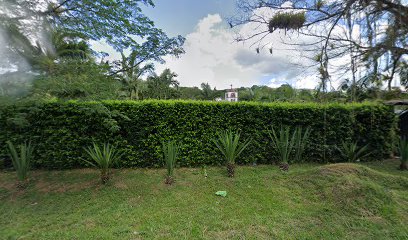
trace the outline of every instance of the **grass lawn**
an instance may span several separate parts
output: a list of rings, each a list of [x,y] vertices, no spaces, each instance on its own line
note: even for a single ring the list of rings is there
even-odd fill
[[[165,170],[130,169],[114,171],[114,175],[110,183],[105,186],[100,185],[98,171],[88,169],[64,171],[35,171],[31,173],[31,181],[29,187],[22,192],[15,189],[15,172],[0,172],[0,239],[408,239],[408,172],[397,171],[398,161],[390,161],[359,164],[314,165],[310,164],[296,165],[291,166],[289,173],[281,173],[276,166],[238,167],[235,179],[226,178],[225,168],[208,168],[208,178],[205,179],[201,169],[176,169],[176,183],[172,186],[168,186],[163,183]],[[229,193],[225,198],[214,195],[217,190],[225,190]]]

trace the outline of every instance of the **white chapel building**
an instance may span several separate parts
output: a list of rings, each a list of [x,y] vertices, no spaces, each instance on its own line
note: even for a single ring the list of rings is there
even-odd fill
[[[225,100],[231,102],[238,102],[238,92],[237,90],[232,88],[232,86],[231,84],[231,89],[228,89],[225,94]]]

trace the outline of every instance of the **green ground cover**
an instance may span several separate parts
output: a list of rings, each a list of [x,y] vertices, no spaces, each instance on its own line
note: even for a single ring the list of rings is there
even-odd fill
[[[235,178],[227,178],[225,168],[213,167],[207,168],[208,178],[204,177],[203,170],[199,168],[176,169],[175,176],[176,183],[170,186],[164,184],[165,169],[134,169],[114,170],[113,177],[107,185],[100,185],[99,171],[90,169],[57,171],[32,171],[30,184],[26,190],[17,190],[15,186],[15,172],[0,172],[0,239],[7,239],[408,239],[408,173],[396,170],[399,161],[389,161],[357,164],[344,163],[327,165],[307,164],[292,165],[288,173],[281,172],[276,166],[237,166]],[[225,198],[214,195],[217,190],[225,190],[229,193]]]

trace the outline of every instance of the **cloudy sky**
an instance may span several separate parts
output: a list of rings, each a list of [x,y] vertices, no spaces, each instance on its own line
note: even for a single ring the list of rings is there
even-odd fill
[[[254,26],[249,25],[238,29],[230,29],[226,20],[236,12],[235,0],[208,0],[202,1],[180,0],[155,0],[156,8],[145,8],[144,12],[153,20],[158,27],[163,29],[170,36],[182,35],[187,39],[184,46],[186,53],[178,59],[171,57],[166,57],[166,64],[157,66],[155,71],[159,73],[165,68],[169,68],[178,74],[178,80],[182,86],[199,86],[204,82],[218,89],[228,88],[231,84],[236,87],[244,86],[249,87],[253,85],[266,85],[274,87],[287,83],[297,88],[313,88],[317,85],[318,79],[314,72],[298,65],[307,63],[301,56],[299,51],[291,49],[286,45],[282,44],[282,40],[288,37],[283,33],[275,33],[263,41],[269,44],[257,54],[256,50],[257,45],[253,46],[248,42],[244,44],[235,42],[234,38],[237,33],[248,34],[254,31]],[[95,44],[96,49],[107,50],[105,45]],[[108,51],[113,59],[116,55],[112,52]],[[290,41],[300,41],[305,39],[291,39]],[[274,53],[268,52],[271,47]]]

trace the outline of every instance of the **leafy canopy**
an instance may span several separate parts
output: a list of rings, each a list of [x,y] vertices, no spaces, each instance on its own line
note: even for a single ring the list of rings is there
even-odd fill
[[[155,7],[151,0],[17,0],[13,1],[9,0],[0,3],[0,32],[7,32],[4,34],[6,44],[10,51],[23,55],[35,51],[47,52],[47,44],[43,37],[55,29],[87,41],[92,40],[98,41],[103,40],[118,51],[129,49],[139,52],[137,63],[148,60],[163,61],[162,56],[172,54],[177,56],[183,52],[182,45],[185,39],[180,36],[169,38],[162,30],[155,27],[153,21],[143,14],[141,6]]]

